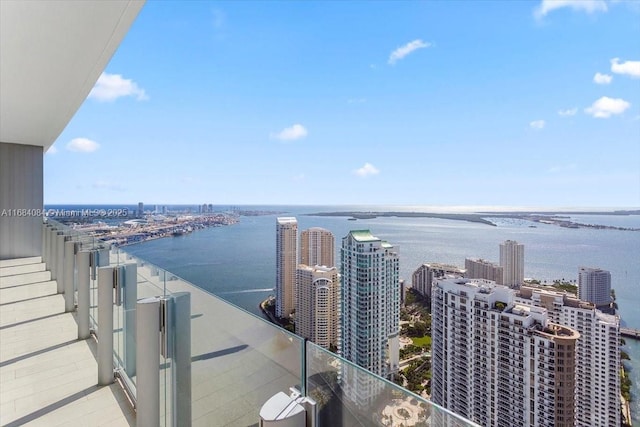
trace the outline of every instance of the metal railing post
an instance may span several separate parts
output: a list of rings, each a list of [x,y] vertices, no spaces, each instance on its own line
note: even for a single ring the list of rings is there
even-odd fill
[[[47,257],[46,252],[46,243],[47,229],[47,225],[44,221],[42,224],[41,233],[42,246],[41,247],[41,261],[46,264]]]
[[[57,293],[64,293],[64,245],[67,236],[60,230],[57,234],[55,243],[56,251],[56,267],[55,271],[57,284]]]
[[[125,371],[130,378],[136,375],[136,316],[135,312],[137,303],[137,265],[134,263],[128,263],[120,271],[121,276],[120,282],[123,298],[124,316],[123,334],[124,332],[124,367]]]
[[[137,333],[136,348],[138,360],[138,368],[136,382],[136,391],[137,427],[157,427],[160,423],[160,398],[159,394],[160,386],[159,374],[160,364],[160,299],[156,297],[140,299],[137,303],[136,314]]]
[[[173,310],[173,334],[174,350],[173,357],[175,373],[175,386],[174,390],[175,404],[175,409],[174,413],[177,426],[187,426],[191,425],[192,418],[191,385],[192,380],[191,371],[191,307],[190,300],[191,294],[188,292],[180,292],[172,294]]]
[[[79,243],[67,239],[64,243],[64,275],[63,279],[65,310],[65,312],[71,312],[75,310],[75,256]],[[64,236],[70,238],[70,236]]]
[[[78,299],[77,319],[78,325],[78,339],[87,339],[90,335],[90,322],[89,318],[90,312],[90,251],[79,251],[76,255],[77,277]]]
[[[42,260],[45,264],[46,265],[46,269],[49,269],[49,264],[50,264],[48,251],[49,251],[48,243],[49,237],[50,224],[46,223],[43,223],[43,249]]]
[[[50,264],[49,269],[51,273],[51,279],[56,281],[57,277],[56,273],[57,267],[57,244],[56,246],[57,240],[58,232],[56,228],[52,227],[49,232],[50,233],[49,244]],[[62,293],[62,291],[59,287],[57,290],[58,293]]]
[[[114,346],[113,331],[113,285],[114,269],[111,267],[103,267],[98,269],[98,313],[99,323],[97,332],[98,346],[97,356],[98,362],[98,385],[102,386],[110,384],[114,382],[113,351]]]

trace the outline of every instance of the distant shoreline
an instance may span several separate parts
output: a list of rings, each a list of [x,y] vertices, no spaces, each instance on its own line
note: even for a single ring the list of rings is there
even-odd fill
[[[480,211],[476,213],[479,214],[496,216],[505,215],[555,215],[553,216],[562,215],[617,215],[621,216],[640,215],[640,210],[615,210],[613,211]]]
[[[394,211],[384,212],[368,211],[370,212],[356,211],[328,212],[322,212],[303,214],[307,216],[316,216],[349,217],[348,220],[369,219],[380,217],[423,218],[429,218],[464,221],[478,223],[493,226],[498,226],[486,217],[493,217],[519,219],[537,223],[555,225],[566,228],[584,228],[627,231],[640,231],[640,228],[630,228],[605,225],[580,223],[569,220],[567,216],[560,216],[564,215],[640,215],[640,210],[631,210],[627,211],[619,210],[606,212],[579,211],[573,212],[566,211],[558,212],[485,212],[465,214],[448,213],[406,212],[400,212]]]
[[[492,226],[497,226],[494,223],[483,218],[485,215],[471,214],[444,214],[434,213],[412,212],[360,212],[348,211],[346,212],[324,212],[305,214],[307,216],[345,216],[357,219],[373,219],[379,217],[407,217],[414,218],[419,217],[457,220],[480,223]]]

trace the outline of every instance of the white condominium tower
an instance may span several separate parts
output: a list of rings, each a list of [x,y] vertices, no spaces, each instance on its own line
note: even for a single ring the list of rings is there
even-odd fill
[[[592,268],[582,267],[579,269],[578,286],[578,295],[581,300],[590,302],[600,307],[608,307],[611,302],[611,276],[609,271],[604,270],[597,268]]]
[[[317,227],[313,227],[301,232],[300,241],[300,263],[309,266],[324,266],[331,267],[335,266],[335,240],[333,234],[329,231],[325,229]]]
[[[575,354],[578,331],[550,322],[545,309],[516,303],[514,290],[487,280],[459,279],[448,278],[435,281],[432,294],[432,401],[486,427],[520,426],[527,427],[574,426]]]
[[[474,279],[484,279],[492,281],[498,284],[503,284],[504,271],[502,267],[484,259],[476,258],[466,258],[465,263],[466,277]]]
[[[519,290],[517,302],[546,308],[551,321],[577,330],[580,335],[576,348],[576,389],[575,393],[576,427],[605,426],[619,426],[621,410],[620,405],[620,387],[619,326],[620,320],[618,316],[604,314],[592,304],[565,293],[540,287],[524,286]]]
[[[280,318],[285,318],[291,315],[295,308],[295,287],[297,260],[297,220],[293,217],[277,217],[276,232],[276,316]]]
[[[436,263],[424,263],[415,270],[412,275],[412,288],[423,296],[430,299],[431,297],[432,284],[434,279],[444,277],[447,275],[462,276],[465,274],[466,270],[451,265]]]
[[[342,239],[341,256],[341,324],[339,348],[340,354],[348,360],[385,378],[398,370],[399,356],[399,319],[400,303],[399,260],[397,248],[373,236],[369,230],[352,231]],[[362,388],[356,392],[361,397],[366,397],[367,390]]]
[[[310,266],[299,264],[296,274],[297,295],[295,328],[297,334],[327,349],[337,346],[338,314],[339,282],[338,271],[336,267],[316,266]]]
[[[500,266],[503,267],[503,275],[504,273],[502,284],[514,288],[520,287],[524,282],[524,245],[511,240],[506,240],[504,243],[500,244]]]

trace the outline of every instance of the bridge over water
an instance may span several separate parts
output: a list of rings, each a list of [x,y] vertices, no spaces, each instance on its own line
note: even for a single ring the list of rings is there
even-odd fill
[[[620,335],[623,337],[631,338],[640,340],[640,329],[626,328],[621,327],[620,330]]]

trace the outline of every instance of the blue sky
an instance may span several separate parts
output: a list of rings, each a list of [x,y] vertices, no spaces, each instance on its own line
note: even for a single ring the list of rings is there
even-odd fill
[[[440,2],[188,2],[148,1],[88,98],[45,157],[45,203],[88,203],[341,204],[476,205],[576,207],[640,206],[640,6],[634,2],[595,0],[555,2],[478,1]]]

